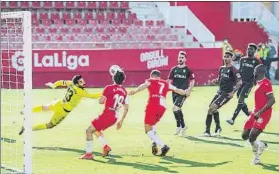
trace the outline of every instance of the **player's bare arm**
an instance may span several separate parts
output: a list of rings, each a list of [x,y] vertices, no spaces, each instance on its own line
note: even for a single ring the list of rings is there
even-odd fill
[[[122,126],[124,120],[127,114],[129,109],[129,105],[127,104],[123,104],[123,110],[124,108],[123,115],[119,121],[118,120],[117,126],[117,130],[119,130]]]
[[[151,84],[148,82],[146,82],[138,86],[136,90],[132,91],[129,92],[129,95],[133,95],[147,88],[149,88],[147,87]]]
[[[190,92],[191,93],[193,88],[195,84],[195,79],[192,79],[189,84],[189,86],[186,90],[186,95],[187,97],[190,96]]]
[[[268,109],[275,103],[275,99],[273,93],[269,93],[266,95],[268,99],[268,101],[264,107],[263,105],[263,109],[262,107],[257,113],[256,112],[254,116],[256,119],[260,117],[260,115]]]
[[[101,96],[99,99],[99,104],[104,104],[106,100],[106,97],[105,96]]]
[[[186,92],[188,91],[180,89],[176,89],[172,91],[174,91],[174,92],[183,96],[184,96],[188,93]]]
[[[50,88],[53,89],[54,89],[61,86],[65,87],[71,85],[72,83],[72,81],[70,80],[59,80],[53,83],[51,82],[46,83],[45,85]]]

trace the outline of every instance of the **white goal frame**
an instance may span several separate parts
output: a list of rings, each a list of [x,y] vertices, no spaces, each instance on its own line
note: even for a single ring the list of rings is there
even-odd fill
[[[23,91],[24,95],[24,125],[25,131],[23,134],[23,145],[24,143],[23,152],[23,170],[13,169],[9,168],[9,166],[6,166],[1,164],[1,167],[12,170],[18,173],[18,172],[27,174],[31,174],[32,172],[32,122],[31,118],[32,114],[32,33],[31,12],[29,11],[20,11],[18,12],[1,12],[1,19],[21,18],[23,23],[22,28],[23,26],[23,44],[24,66],[23,76],[24,80],[24,87]],[[0,48],[0,50],[2,56],[2,52]]]

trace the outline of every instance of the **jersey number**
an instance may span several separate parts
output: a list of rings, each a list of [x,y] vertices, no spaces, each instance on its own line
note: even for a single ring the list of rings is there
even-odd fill
[[[70,88],[68,88],[68,89],[65,96],[64,101],[69,102],[71,99],[74,93],[74,91]]]
[[[124,100],[124,97],[118,94],[117,94],[115,95],[114,96],[114,103],[113,108],[118,109],[121,105]]]
[[[165,84],[160,82],[157,83],[160,85],[159,94],[163,94],[162,93],[165,86]]]

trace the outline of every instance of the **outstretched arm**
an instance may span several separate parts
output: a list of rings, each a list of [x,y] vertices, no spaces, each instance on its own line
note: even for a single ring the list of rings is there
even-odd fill
[[[133,95],[149,87],[150,83],[151,82],[146,81],[146,82],[138,86],[136,90],[135,91],[131,91],[129,94],[129,95]]]
[[[77,94],[78,92],[78,96],[79,95],[86,98],[90,98],[97,99],[101,97],[102,95],[102,93],[101,92],[95,93],[89,93],[81,89],[82,90],[78,90]]]
[[[60,86],[64,86],[64,87],[68,86],[72,84],[72,81],[68,80],[59,80],[53,83],[51,82],[46,83],[45,85],[50,88],[54,89]]]

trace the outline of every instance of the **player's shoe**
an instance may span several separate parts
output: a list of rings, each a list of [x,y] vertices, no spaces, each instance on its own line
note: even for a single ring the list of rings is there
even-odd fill
[[[231,125],[234,125],[234,122],[231,118],[230,120],[227,120],[225,121]]]
[[[156,143],[154,141],[152,144],[152,153],[153,155],[157,155],[158,153],[158,148]]]
[[[19,135],[22,135],[24,133],[25,129],[22,125],[21,131],[20,129]]]
[[[79,159],[92,160],[93,160],[93,154],[91,153],[86,153],[79,158]]]
[[[217,129],[216,129],[214,134],[213,135],[213,136],[218,137],[219,137],[222,130],[223,129],[219,128]]]
[[[267,147],[268,147],[266,143],[262,142],[262,143],[258,145],[257,151],[257,155],[260,156]]]
[[[166,155],[170,149],[166,144],[165,146],[161,148],[161,152],[160,156],[166,156]]]
[[[54,85],[53,83],[49,82],[44,84],[46,85],[45,86],[49,87],[49,88],[53,89]]]
[[[111,151],[111,148],[107,145],[106,144],[103,148],[103,152],[102,157],[104,157],[108,156],[110,151]]]
[[[187,128],[187,126],[186,125],[183,129],[182,127],[180,132],[182,133],[180,134],[183,138],[185,136]]]
[[[252,165],[256,165],[260,164],[260,160],[258,155],[255,155],[251,163]]]
[[[205,132],[199,136],[206,137],[211,137],[211,136],[210,132]]]
[[[174,135],[178,135],[180,132],[182,128],[181,127],[177,127],[175,132]]]

